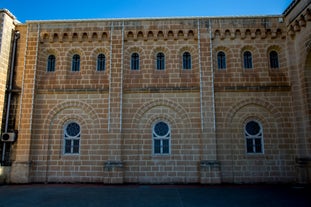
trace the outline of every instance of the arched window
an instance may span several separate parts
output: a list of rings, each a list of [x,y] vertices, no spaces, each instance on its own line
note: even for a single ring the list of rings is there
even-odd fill
[[[137,53],[133,53],[131,56],[131,70],[139,70],[139,54]]]
[[[261,125],[260,122],[254,120],[247,122],[245,125],[244,130],[246,142],[246,149],[247,153],[263,153],[263,130]]]
[[[183,55],[183,69],[190,69],[192,68],[191,59],[191,54],[188,52],[184,52]]]
[[[50,55],[48,56],[47,65],[47,72],[53,72],[55,71],[55,67],[56,57],[54,55]]]
[[[97,71],[104,71],[105,69],[105,65],[106,59],[104,54],[99,54],[97,58]]]
[[[243,54],[244,62],[244,68],[247,69],[251,69],[253,68],[252,63],[252,56],[251,52],[247,51],[246,50]]]
[[[153,154],[157,155],[170,154],[170,147],[171,133],[170,126],[166,123],[162,121],[159,121],[154,125],[152,130],[153,146]]]
[[[272,51],[269,53],[270,59],[270,68],[275,68],[273,69],[279,68],[279,66],[278,53],[276,51]]]
[[[165,68],[165,56],[161,51],[159,54],[158,52],[156,59],[157,57],[157,70],[164,70]]]
[[[223,52],[221,51],[217,53],[217,57],[218,69],[226,69],[226,54]]]
[[[72,60],[72,71],[80,71],[80,56],[78,54],[74,54],[76,55],[73,55]]]
[[[67,154],[79,154],[80,144],[81,131],[80,126],[78,123],[74,122],[69,122],[71,123],[67,123],[64,128],[64,153]]]

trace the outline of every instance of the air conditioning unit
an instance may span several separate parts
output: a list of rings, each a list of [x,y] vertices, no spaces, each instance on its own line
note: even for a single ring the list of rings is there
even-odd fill
[[[13,133],[3,133],[1,137],[1,141],[6,142],[12,142],[16,141],[16,133],[12,132]]]

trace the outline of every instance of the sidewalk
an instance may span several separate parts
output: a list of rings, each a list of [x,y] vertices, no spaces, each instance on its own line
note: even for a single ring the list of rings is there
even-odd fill
[[[171,207],[225,207],[227,206],[234,207],[311,207],[311,192],[309,187],[294,187],[286,185],[112,185],[90,184],[31,184],[29,185],[0,185],[0,207],[23,207],[27,206],[36,207],[40,206],[49,207],[107,207]]]

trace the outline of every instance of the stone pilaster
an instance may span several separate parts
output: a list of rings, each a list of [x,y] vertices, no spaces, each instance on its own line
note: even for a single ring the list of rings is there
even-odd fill
[[[212,44],[210,36],[210,21],[206,20],[200,22],[199,28],[198,35],[200,58],[200,78],[201,108],[202,145],[202,155],[200,167],[201,173],[201,183],[220,183],[219,163],[217,162],[216,139],[214,97],[213,76],[212,59],[211,50]],[[206,163],[217,163],[217,167],[213,164],[206,165]]]
[[[122,73],[123,67],[122,63],[123,45],[123,27],[122,22],[113,22],[111,30],[111,61],[109,91],[110,104],[109,105],[109,112],[110,114],[108,122],[109,132],[109,159],[105,163],[105,170],[110,172],[108,174],[109,178],[105,178],[105,182],[112,183],[123,183],[123,165],[115,164],[116,163],[122,163],[121,158],[121,142],[122,120],[121,122],[122,114]]]

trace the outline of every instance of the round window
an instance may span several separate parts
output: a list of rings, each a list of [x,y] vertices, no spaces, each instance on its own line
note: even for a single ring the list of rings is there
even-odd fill
[[[154,127],[154,133],[158,136],[162,137],[168,134],[169,132],[169,127],[166,123],[162,122],[158,122]]]
[[[77,123],[73,122],[71,123],[69,123],[66,128],[66,132],[68,136],[75,137],[79,135],[80,133],[80,127]]]
[[[256,135],[260,133],[261,129],[261,127],[258,122],[252,121],[251,121],[247,123],[245,127],[246,132],[250,135]]]

